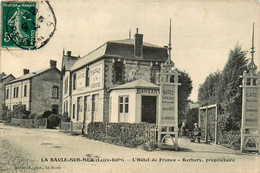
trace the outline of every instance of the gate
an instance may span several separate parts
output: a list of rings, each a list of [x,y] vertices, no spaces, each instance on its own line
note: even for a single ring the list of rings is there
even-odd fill
[[[206,143],[210,142],[214,142],[216,145],[218,142],[218,104],[212,104],[214,105],[210,105],[202,107],[199,108],[199,127],[201,128],[201,132],[202,138],[204,138]]]

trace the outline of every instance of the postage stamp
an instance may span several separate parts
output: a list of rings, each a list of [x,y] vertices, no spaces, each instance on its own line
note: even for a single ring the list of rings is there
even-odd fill
[[[29,49],[31,50],[40,48],[47,44],[52,37],[56,29],[56,18],[52,8],[48,1],[28,1],[24,2],[16,1],[5,1],[1,3],[2,9],[2,31],[1,48],[14,48]]]

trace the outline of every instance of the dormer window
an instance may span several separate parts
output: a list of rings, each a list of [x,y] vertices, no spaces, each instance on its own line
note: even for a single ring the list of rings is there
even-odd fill
[[[123,73],[124,75],[123,71],[124,73],[123,68],[124,70],[123,66],[123,62],[115,62],[114,67],[114,82],[117,83],[122,83],[123,81]]]

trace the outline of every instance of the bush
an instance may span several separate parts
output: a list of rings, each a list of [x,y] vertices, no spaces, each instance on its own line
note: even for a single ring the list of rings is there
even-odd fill
[[[113,123],[97,122],[93,122],[88,124],[87,129],[88,134],[87,136],[88,138],[106,142],[124,146],[129,147],[131,148],[136,147],[146,142],[150,139],[151,136],[149,136],[150,132],[150,128],[151,129],[157,128],[155,124],[143,123]]]
[[[55,114],[51,114],[48,118],[47,124],[47,128],[53,129],[53,128],[57,127],[60,123],[60,117],[59,116]]]
[[[12,119],[13,117],[14,119],[14,113],[11,111],[7,111],[6,116],[4,119],[5,120],[5,124],[10,124]]]
[[[33,113],[29,115],[29,119],[33,119],[38,115]]]
[[[143,144],[142,146],[144,150],[149,151],[153,151],[157,149],[158,147],[158,143],[157,145],[156,141],[152,140],[149,140],[149,141]]]
[[[66,122],[70,122],[72,120],[70,119],[72,118],[68,117],[68,113],[66,111],[61,117],[61,121]]]
[[[42,115],[36,115],[34,118],[34,120],[42,119],[43,118]]]
[[[220,144],[228,148],[230,148],[236,150],[240,150],[241,138],[241,132],[239,131],[232,130],[230,131],[222,131],[219,135],[219,144]]]
[[[48,118],[52,113],[52,111],[45,111],[42,116],[44,118]]]
[[[23,113],[19,115],[19,119],[28,119],[28,115],[27,115]]]

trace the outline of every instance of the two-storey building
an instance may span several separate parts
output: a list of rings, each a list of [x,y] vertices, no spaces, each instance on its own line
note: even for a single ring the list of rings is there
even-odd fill
[[[41,114],[45,111],[49,110],[55,113],[61,113],[61,93],[60,89],[61,85],[61,81],[60,77],[61,73],[59,69],[56,68],[56,61],[50,59],[50,67],[45,69],[30,73],[29,69],[24,69],[24,75],[13,80],[5,84],[5,98],[4,102],[8,109],[13,110],[16,105],[20,103],[23,105],[26,110],[32,113]]]
[[[124,40],[108,41],[93,51],[82,57],[72,57],[70,50],[68,54],[63,56],[62,65],[62,73],[63,97],[62,101],[63,113],[67,112],[73,121],[80,121],[86,123],[94,121],[117,122],[141,122],[143,121],[155,123],[158,113],[158,106],[159,86],[156,85],[157,79],[157,73],[160,72],[160,65],[166,61],[168,56],[167,47],[163,47],[148,43],[143,42],[143,35],[139,34],[138,29],[134,39],[129,38]]]
[[[1,80],[0,83],[0,98],[2,98],[0,101],[0,119],[2,119],[2,115],[4,111],[3,110],[3,106],[2,108],[5,98],[5,84],[15,79],[15,77],[11,74],[7,75],[4,73],[2,73],[0,79]]]

